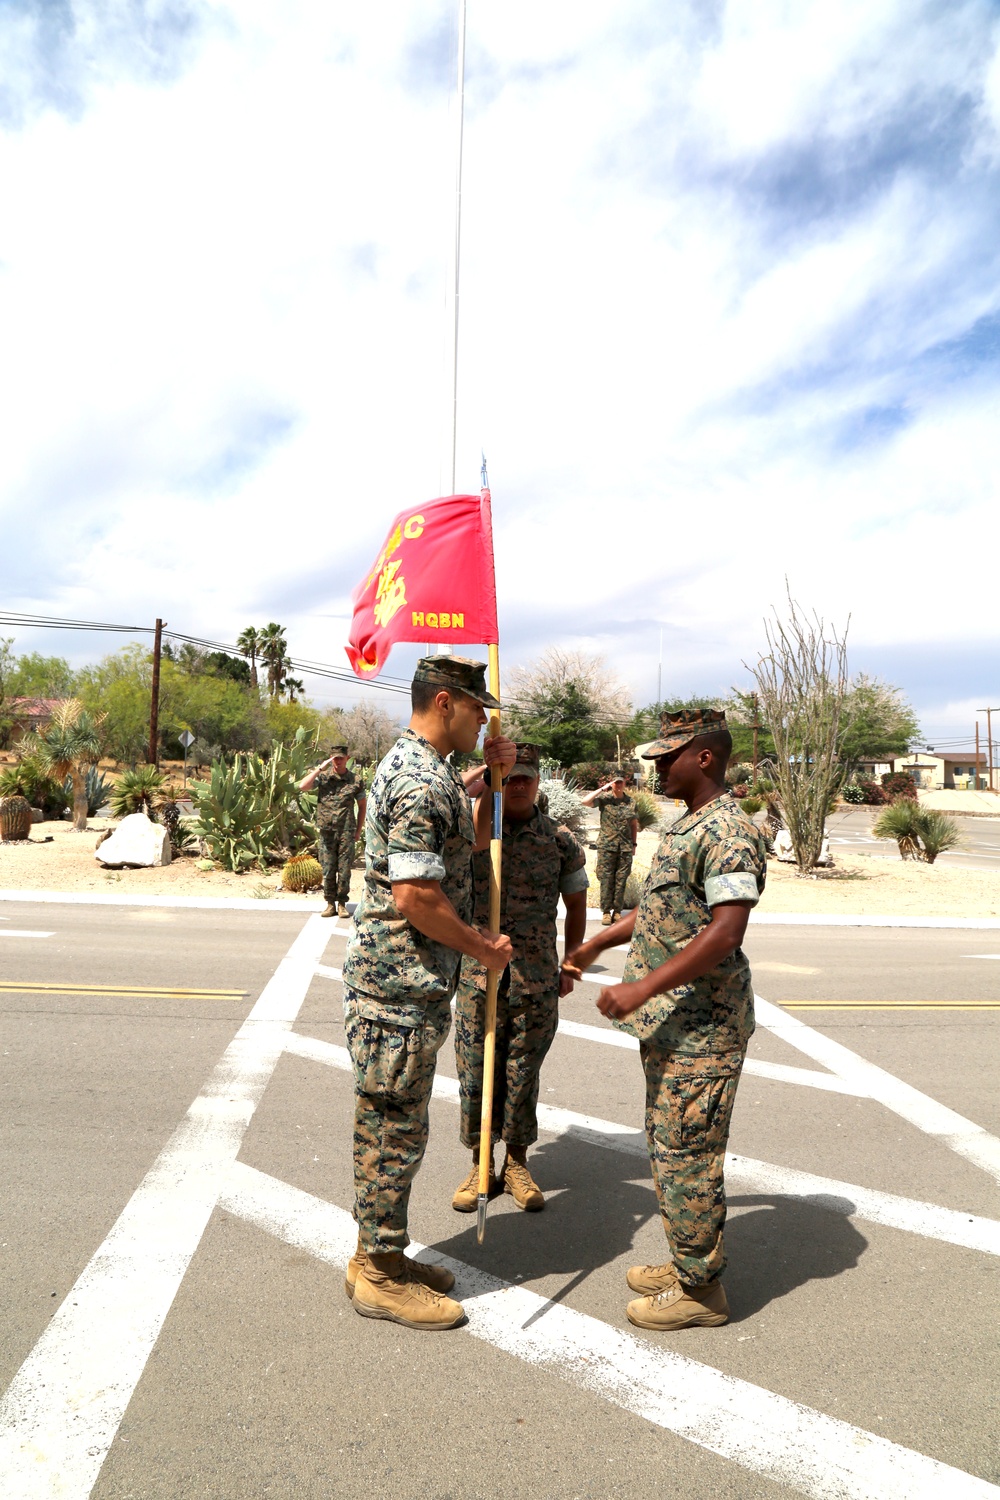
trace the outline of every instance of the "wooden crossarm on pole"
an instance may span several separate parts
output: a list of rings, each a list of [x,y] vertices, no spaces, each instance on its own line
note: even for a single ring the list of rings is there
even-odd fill
[[[477,1243],[482,1244],[485,1234],[490,1172],[493,1153],[492,1128],[498,988],[500,975],[496,969],[490,968],[487,972],[480,1137],[478,1197],[477,1202]],[[500,908],[502,865],[502,766],[495,764],[491,767],[492,825],[490,848],[489,930],[494,937],[500,933]],[[499,645],[488,645],[489,692],[499,701],[500,695]],[[500,734],[500,710],[492,710],[488,727],[488,734],[492,739]]]

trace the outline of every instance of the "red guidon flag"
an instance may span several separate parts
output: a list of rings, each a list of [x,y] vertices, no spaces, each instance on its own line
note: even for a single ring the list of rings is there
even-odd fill
[[[353,594],[353,617],[346,651],[355,674],[362,678],[373,678],[382,670],[393,645],[398,642],[499,644],[489,490],[480,494],[447,496],[403,511],[392,522],[385,542],[368,574]]]

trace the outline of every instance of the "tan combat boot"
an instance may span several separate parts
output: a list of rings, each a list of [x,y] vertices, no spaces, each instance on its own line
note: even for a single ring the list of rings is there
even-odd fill
[[[361,1316],[387,1320],[418,1330],[444,1330],[454,1327],[464,1319],[464,1309],[459,1302],[433,1290],[411,1274],[412,1262],[407,1261],[400,1251],[392,1254],[369,1255],[355,1282],[353,1307]]]
[[[504,1192],[512,1196],[518,1207],[526,1211],[537,1211],[543,1209],[545,1205],[544,1196],[532,1178],[525,1163],[514,1158],[508,1152],[501,1175],[503,1183]]]
[[[328,903],[320,915],[325,918],[333,917],[337,915],[336,906],[333,904]]]
[[[437,1293],[446,1293],[452,1289],[455,1283],[454,1274],[442,1267],[405,1258],[405,1265],[412,1279],[419,1281]],[[359,1237],[358,1244],[354,1254],[348,1263],[345,1279],[345,1291],[349,1299],[353,1299],[357,1278],[366,1265],[367,1256]]]
[[[626,1274],[627,1285],[634,1291],[645,1296],[655,1296],[666,1290],[678,1279],[675,1264],[672,1262],[655,1266],[648,1265],[631,1267]]]
[[[621,916],[621,911],[612,911],[612,923],[616,923],[620,920]]]
[[[351,915],[345,902],[339,902],[337,913],[339,917],[346,918]]]
[[[470,1173],[456,1191],[452,1200],[452,1206],[455,1211],[466,1213],[476,1211],[478,1202],[479,1184],[479,1161],[474,1158]],[[489,1198],[495,1196],[498,1186],[491,1153],[488,1192]]]
[[[629,1321],[636,1326],[649,1329],[668,1332],[687,1327],[714,1327],[727,1323],[729,1315],[728,1303],[724,1289],[718,1280],[705,1287],[688,1286],[675,1279],[664,1291],[652,1296],[643,1296],[629,1303],[626,1310]]]
[[[612,912],[604,912],[602,916],[601,923],[602,926],[608,926],[612,924],[613,920],[613,916]]]

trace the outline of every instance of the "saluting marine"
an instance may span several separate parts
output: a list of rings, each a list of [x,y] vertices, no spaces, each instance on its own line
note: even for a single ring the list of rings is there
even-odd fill
[[[750,967],[741,946],[751,909],[764,889],[766,853],[760,833],[725,790],[724,777],[733,744],[722,713],[702,709],[673,714],[643,757],[655,760],[663,794],[685,801],[687,812],[663,835],[637,910],[582,945],[563,962],[575,977],[608,947],[631,940],[622,983],[601,990],[598,1009],[639,1039],[646,1084],[646,1135],[659,1206],[672,1260],[664,1265],[630,1268],[626,1281],[640,1295],[628,1304],[627,1317],[636,1326],[661,1330],[724,1324],[729,1307],[720,1279],[726,1264],[722,1236],[726,1215],[723,1168],[733,1106],[748,1041],[755,1027]]]
[[[507,1155],[498,1181],[522,1210],[542,1210],[545,1199],[526,1166],[527,1148],[537,1140],[537,1105],[540,1069],[557,1030],[559,997],[572,989],[572,978],[560,974],[556,943],[559,895],[566,905],[566,947],[575,949],[585,937],[587,879],[584,850],[572,834],[536,806],[539,781],[539,747],[518,742],[517,757],[504,791],[500,930],[512,941],[512,958],[498,985],[492,1138],[490,1142],[490,1187],[494,1190],[493,1144],[501,1139]],[[454,1195],[451,1206],[462,1213],[476,1211],[478,1195],[487,970],[472,957],[463,958],[457,1001],[455,1043],[461,1107],[460,1139],[473,1153],[473,1169]],[[489,911],[490,854],[484,849],[473,854],[474,924],[486,925]]]
[[[320,862],[323,870],[323,889],[327,904],[322,916],[349,915],[347,904],[350,891],[350,878],[356,844],[366,816],[366,794],[362,782],[348,766],[348,748],[346,744],[335,744],[330,747],[330,757],[306,775],[299,784],[300,790],[309,791],[315,786],[317,793],[316,821]]]
[[[449,1271],[405,1258],[410,1190],[428,1141],[428,1108],[438,1052],[452,1023],[450,1006],[462,954],[502,971],[511,956],[510,940],[472,928],[472,850],[489,843],[490,823],[485,798],[475,821],[465,783],[445,757],[452,751],[472,752],[487,718],[483,706],[499,707],[485,687],[485,666],[457,656],[421,658],[413,678],[411,723],[377,768],[367,806],[365,887],[356,911],[343,969],[345,1026],[355,1087],[354,1176],[358,1247],[347,1268],[346,1289],[358,1314],[426,1329],[451,1328],[465,1316],[461,1304],[446,1295],[455,1282]],[[510,769],[516,752],[512,742],[499,736],[484,743],[485,762]]]
[[[581,797],[584,806],[594,806],[600,810],[600,828],[597,847],[597,875],[600,886],[602,925],[607,926],[619,918],[624,904],[626,887],[637,843],[638,823],[634,801],[625,790],[625,778],[619,771],[602,787]]]

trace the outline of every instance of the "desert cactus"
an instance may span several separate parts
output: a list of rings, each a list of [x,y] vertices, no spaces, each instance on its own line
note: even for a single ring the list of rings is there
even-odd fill
[[[281,880],[282,888],[286,890],[303,892],[317,889],[322,885],[323,873],[319,862],[310,854],[299,854],[290,858],[283,868]]]
[[[0,798],[0,842],[22,841],[29,839],[32,823],[32,808],[24,797],[17,795]]]

